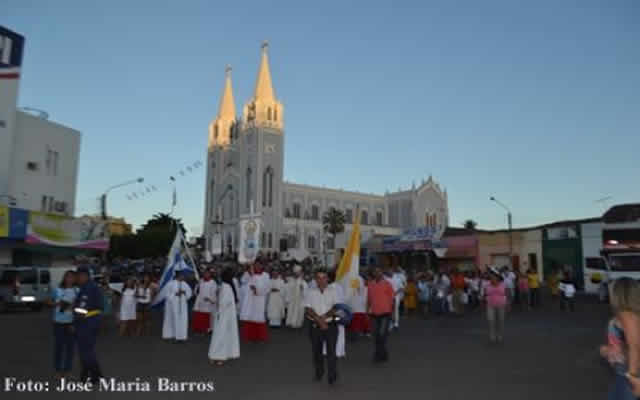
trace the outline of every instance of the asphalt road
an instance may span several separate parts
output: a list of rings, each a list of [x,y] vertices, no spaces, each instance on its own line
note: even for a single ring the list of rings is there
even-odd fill
[[[372,365],[372,342],[366,339],[347,343],[347,358],[339,362],[339,382],[331,388],[326,382],[312,382],[310,342],[302,331],[271,330],[271,342],[265,345],[241,344],[241,359],[221,367],[210,366],[207,361],[208,337],[193,337],[184,345],[164,343],[160,338],[160,327],[156,326],[152,337],[121,338],[112,332],[100,337],[98,349],[104,373],[121,381],[149,382],[152,392],[93,392],[89,395],[57,393],[52,376],[52,330],[48,311],[37,313],[17,311],[0,315],[1,336],[0,373],[1,378],[0,399],[55,398],[239,399],[280,399],[284,398],[317,399],[389,399],[396,395],[412,394],[424,399],[509,399],[605,399],[611,373],[598,357],[597,347],[602,341],[609,312],[606,306],[582,303],[574,314],[548,308],[529,312],[511,312],[507,318],[505,343],[501,346],[488,345],[484,315],[478,312],[459,317],[450,316],[428,320],[406,317],[401,322],[401,329],[390,338],[391,361],[384,365]],[[156,391],[158,376],[181,382],[213,382],[215,392],[188,393],[162,392]],[[48,393],[5,392],[8,376],[19,380],[50,381]],[[73,371],[80,371],[77,360]]]

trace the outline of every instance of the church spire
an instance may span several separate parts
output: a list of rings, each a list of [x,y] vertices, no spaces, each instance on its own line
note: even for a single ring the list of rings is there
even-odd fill
[[[227,65],[225,69],[225,85],[222,98],[220,102],[218,114],[218,119],[223,120],[235,120],[235,107],[231,79],[231,73],[232,69],[230,65]]]
[[[254,95],[254,100],[271,101],[275,100],[272,84],[270,71],[267,52],[268,48],[268,42],[264,41],[262,45],[262,54]]]

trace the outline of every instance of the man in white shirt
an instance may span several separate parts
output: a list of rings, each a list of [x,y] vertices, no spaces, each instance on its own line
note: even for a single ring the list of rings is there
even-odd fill
[[[328,287],[328,276],[326,271],[320,270],[316,272],[316,279],[317,287],[309,290],[305,298],[305,313],[308,319],[312,320],[311,333],[312,348],[315,372],[315,380],[320,381],[324,375],[324,364],[323,347],[326,342],[327,356],[328,381],[330,385],[334,384],[337,378],[337,368],[336,345],[338,333],[337,323],[334,319],[334,307],[339,301],[338,296],[334,288]]]

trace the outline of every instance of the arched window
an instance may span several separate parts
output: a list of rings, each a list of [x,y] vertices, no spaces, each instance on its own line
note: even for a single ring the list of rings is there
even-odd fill
[[[272,248],[272,234],[270,231],[268,234],[268,248]]]
[[[368,225],[368,212],[365,210],[363,210],[361,214],[361,223],[364,225]]]
[[[381,226],[383,225],[383,213],[381,211],[377,211],[376,216],[376,225]]]
[[[315,237],[313,235],[309,235],[308,238],[308,248],[311,249],[315,249]]]
[[[318,220],[319,218],[319,206],[314,204],[311,208],[311,216],[312,220]]]
[[[298,203],[294,203],[293,206],[293,218],[298,218],[298,220],[301,216],[301,205]]]
[[[346,209],[345,212],[345,223],[349,224],[353,223],[353,216],[352,209]]]
[[[277,107],[275,108],[274,109],[274,121],[277,121],[278,119],[277,111]]]
[[[267,120],[271,120],[272,114],[271,109],[272,108],[268,107],[267,112]]]
[[[252,196],[251,189],[252,169],[248,167],[246,174],[246,208],[249,209]]]
[[[218,137],[218,125],[216,125],[218,124],[214,125],[214,139],[217,139]]]
[[[273,169],[269,166],[266,170],[263,177],[263,205],[265,206],[272,207],[273,203]]]

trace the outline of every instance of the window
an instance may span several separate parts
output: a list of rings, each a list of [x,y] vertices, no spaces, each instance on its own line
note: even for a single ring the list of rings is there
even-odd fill
[[[217,139],[218,137],[219,132],[217,123],[215,126],[214,124],[214,139]]]
[[[363,210],[361,214],[361,223],[364,225],[368,225],[368,212],[365,210]]]
[[[260,246],[262,248],[264,248],[266,244],[266,233],[264,232],[261,233]]]
[[[314,220],[318,220],[319,218],[319,207],[316,205],[312,205],[311,210],[311,214],[312,214],[311,218]]]
[[[529,267],[535,269],[533,270],[537,270],[538,266],[537,261],[537,254],[535,253],[529,253],[528,256],[528,263]]]
[[[49,284],[50,282],[50,275],[48,270],[42,269],[44,270],[40,270],[40,283],[43,284]]]
[[[263,175],[263,185],[262,190],[263,188],[262,199],[262,205],[266,207],[267,206],[272,207],[273,201],[273,169],[269,166],[265,171]]]
[[[219,217],[220,216],[215,216],[215,201],[214,202],[215,196],[215,182],[212,178],[210,185],[210,203],[209,214],[212,218],[216,217],[216,221]]]
[[[345,223],[347,223],[349,224],[353,222],[353,218],[352,211],[351,209],[346,209],[345,212]]]
[[[268,248],[272,248],[272,234],[270,231],[268,234]]]
[[[271,109],[270,106],[267,110],[267,120],[271,120],[272,112],[271,113]]]
[[[300,204],[296,203],[294,203],[293,206],[293,218],[300,218],[301,212],[301,208]]]
[[[327,240],[327,248],[332,250],[333,249],[335,248],[335,238],[333,237],[328,237]]]
[[[54,151],[53,154],[53,175],[56,176],[58,175],[58,169],[59,153],[56,151]]]
[[[383,215],[381,211],[378,211],[376,214],[376,225],[381,226],[383,225]]]
[[[249,209],[250,207],[251,200],[252,196],[251,189],[251,184],[252,172],[251,168],[248,168],[246,174],[246,208]]]
[[[598,270],[605,270],[606,268],[605,264],[603,259],[599,257],[587,257],[586,259],[585,257],[585,262],[586,268]]]
[[[42,212],[46,212],[47,210],[47,205],[48,197],[43,195],[42,197],[41,204],[41,210]]]
[[[315,249],[315,237],[310,235],[308,238],[308,248],[311,249]]]
[[[53,212],[54,208],[54,198],[51,196],[49,196],[48,199],[48,212]]]
[[[274,108],[274,121],[277,121],[278,120],[277,115],[277,108],[278,107]]]
[[[628,255],[617,255],[609,257],[610,265],[612,271],[640,271],[640,255],[630,254]]]
[[[47,152],[45,165],[46,165],[47,176],[51,174],[52,162],[52,150],[47,147]]]

